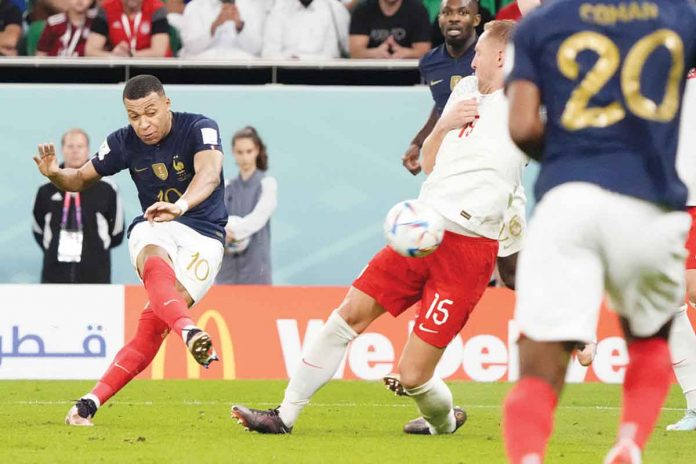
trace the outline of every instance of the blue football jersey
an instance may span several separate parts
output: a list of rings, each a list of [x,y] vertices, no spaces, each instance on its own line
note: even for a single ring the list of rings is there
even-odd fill
[[[435,103],[437,114],[441,115],[443,110],[452,91],[457,84],[462,78],[470,75],[474,72],[471,65],[475,54],[475,43],[468,49],[463,56],[456,58],[451,57],[446,48],[445,43],[427,52],[421,59],[419,63],[419,67],[422,78],[426,85],[428,85]]]
[[[176,202],[187,189],[194,175],[194,155],[200,151],[211,150],[222,151],[219,130],[216,122],[202,115],[173,112],[172,126],[168,135],[156,145],[147,145],[138,138],[134,130],[129,126],[119,129],[108,136],[95,156],[91,160],[98,174],[102,176],[112,175],[127,168],[137,188],[139,199],[143,212],[156,201]],[[221,172],[220,183],[209,197],[197,206],[192,208],[176,220],[204,235],[218,240],[224,243],[227,215],[224,200],[224,178]],[[131,224],[128,231],[129,235],[134,225],[145,220],[142,215],[138,215]]]
[[[661,0],[643,1],[605,0],[599,1],[558,0],[546,3],[522,21],[514,35],[513,67],[506,81],[523,80],[532,82],[540,89],[542,102],[547,112],[546,131],[541,171],[534,191],[539,200],[548,190],[560,184],[575,181],[594,183],[608,190],[639,198],[674,209],[683,209],[688,191],[677,175],[675,165],[682,97],[686,74],[696,59],[696,11],[690,0]]]

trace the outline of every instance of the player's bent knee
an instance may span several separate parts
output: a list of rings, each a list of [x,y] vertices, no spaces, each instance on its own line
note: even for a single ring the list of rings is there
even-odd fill
[[[427,375],[421,372],[415,372],[403,371],[399,370],[400,381],[401,385],[407,390],[411,390],[416,388],[427,383],[432,377],[432,375]]]
[[[155,245],[146,245],[140,252],[136,260],[136,264],[138,272],[142,278],[145,268],[146,264],[150,258],[158,258],[163,260],[170,266],[172,266],[172,261],[169,255],[165,249],[159,246]]]
[[[338,308],[338,313],[355,332],[359,334],[363,332],[372,322],[384,312],[377,304],[374,299],[352,287]]]
[[[344,301],[339,308],[338,315],[345,320],[346,323],[358,334],[362,333],[369,325],[371,321],[366,316],[364,312],[362,312],[354,306]]]
[[[434,376],[434,369],[424,369],[418,366],[406,362],[402,359],[399,363],[398,368],[399,378],[403,387],[407,389],[413,389],[426,383]]]

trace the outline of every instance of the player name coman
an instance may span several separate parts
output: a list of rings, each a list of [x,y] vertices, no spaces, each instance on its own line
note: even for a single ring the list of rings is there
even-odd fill
[[[613,25],[620,22],[626,23],[636,21],[645,21],[654,19],[659,16],[659,8],[657,4],[650,2],[626,2],[628,3],[610,4],[596,4],[584,3],[580,5],[579,10],[580,17],[584,22],[602,25]]]

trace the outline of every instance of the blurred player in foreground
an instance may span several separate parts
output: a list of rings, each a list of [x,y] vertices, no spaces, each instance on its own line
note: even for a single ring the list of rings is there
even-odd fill
[[[563,385],[570,352],[575,342],[594,338],[601,301],[606,289],[621,320],[628,345],[630,361],[625,374],[621,423],[616,444],[606,457],[605,463],[640,463],[643,448],[652,430],[670,385],[670,357],[667,341],[674,311],[684,296],[684,242],[691,220],[684,210],[687,190],[676,174],[675,159],[680,106],[686,71],[695,61],[696,13],[691,3],[660,0],[619,5],[622,0],[607,0],[599,5],[570,0],[560,0],[540,7],[521,22],[514,40],[514,65],[509,79],[510,129],[513,140],[532,157],[543,162],[535,190],[539,201],[520,259],[515,317],[522,333],[519,341],[521,378],[505,401],[503,426],[508,459],[513,463],[541,463],[552,428],[553,413]],[[547,108],[547,123],[542,122],[539,111],[542,104]]]
[[[687,249],[689,254],[686,261],[686,285],[688,302],[693,308],[696,304],[696,140],[693,129],[696,125],[696,69],[692,69],[689,75],[684,96],[677,162],[678,172],[689,188],[688,210],[692,218],[692,223],[687,242]],[[683,391],[686,401],[686,409],[684,417],[676,423],[667,426],[667,430],[674,431],[696,431],[696,336],[687,313],[687,305],[683,305],[675,316],[670,337],[670,348],[672,355],[674,373]]]
[[[437,250],[424,258],[405,258],[388,247],[378,253],[353,284],[339,308],[333,312],[313,343],[309,346],[290,381],[281,405],[275,409],[264,411],[233,405],[232,414],[248,429],[263,433],[290,433],[302,409],[316,392],[332,378],[350,343],[376,319],[387,312],[397,317],[418,301],[427,311],[420,311],[399,363],[400,380],[391,379],[391,388],[413,398],[422,416],[407,423],[403,431],[414,434],[451,434],[464,423],[466,416],[462,409],[454,407],[451,391],[435,373],[435,368],[449,342],[459,333],[487,286],[495,261],[498,245],[497,240],[505,210],[518,183],[525,157],[512,143],[506,126],[507,101],[502,91],[505,50],[514,22],[490,22],[477,44],[473,63],[478,79],[472,76],[463,79],[454,90],[441,117],[423,147],[423,169],[429,176],[422,186],[420,199],[438,211],[445,219],[446,229],[444,239]]]
[[[212,285],[223,255],[224,228],[227,218],[223,197],[222,152],[217,124],[205,116],[170,111],[171,103],[158,79],[154,76],[142,75],[128,80],[123,91],[123,101],[130,125],[110,134],[95,156],[80,169],[60,169],[56,161],[53,144],[39,145],[39,156],[34,159],[41,173],[60,189],[67,191],[81,191],[101,178],[128,169],[135,184],[144,214],[135,218],[129,229],[129,248],[131,260],[148,293],[149,301],[142,314],[134,337],[117,353],[112,364],[90,393],[84,395],[68,413],[66,423],[72,425],[91,425],[98,408],[122,388],[136,375],[149,365],[169,331],[173,331],[181,337],[197,362],[206,367],[217,358],[208,334],[195,326],[188,314],[188,308],[201,299]]]

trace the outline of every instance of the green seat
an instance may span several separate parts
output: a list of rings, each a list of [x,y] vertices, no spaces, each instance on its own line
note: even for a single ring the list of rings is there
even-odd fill
[[[33,21],[29,26],[27,30],[25,38],[26,40],[26,56],[33,56],[36,54],[38,43],[45,26],[45,21]]]
[[[174,57],[178,56],[178,52],[182,47],[180,35],[177,29],[170,25],[169,28],[169,32],[170,46],[172,53]]]

